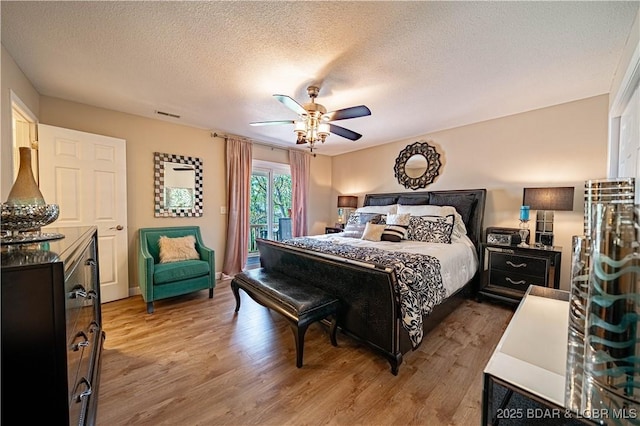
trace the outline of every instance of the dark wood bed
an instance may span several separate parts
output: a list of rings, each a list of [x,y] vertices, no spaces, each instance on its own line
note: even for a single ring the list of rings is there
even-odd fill
[[[361,341],[390,361],[392,373],[396,376],[404,355],[413,349],[408,333],[401,324],[399,295],[396,289],[397,278],[394,270],[377,265],[366,264],[295,247],[276,241],[257,239],[261,265],[267,271],[272,270],[306,282],[337,296],[342,301],[342,308],[338,316],[338,324],[342,332]],[[366,194],[363,206],[395,204],[420,204],[453,205],[463,217],[468,236],[474,244],[478,255],[483,231],[483,223],[486,193],[485,189],[468,190],[428,191],[400,193]],[[466,298],[476,293],[480,274],[478,269],[473,278],[460,289],[434,308],[428,316],[423,317],[423,329],[425,334],[436,326]]]

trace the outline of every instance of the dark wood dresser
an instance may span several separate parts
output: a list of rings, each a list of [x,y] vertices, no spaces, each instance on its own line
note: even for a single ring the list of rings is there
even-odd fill
[[[102,329],[99,280],[97,234],[96,227],[46,229],[65,235],[64,239],[40,243],[3,246],[1,254],[1,390],[2,424],[27,422],[34,424],[69,425],[91,425],[95,423],[97,407],[101,357],[105,335]]]

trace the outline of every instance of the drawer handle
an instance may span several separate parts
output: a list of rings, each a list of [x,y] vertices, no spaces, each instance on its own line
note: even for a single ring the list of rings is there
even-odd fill
[[[89,346],[90,342],[88,337],[84,331],[80,331],[76,334],[75,338],[81,337],[85,340],[72,345],[72,349],[73,351],[77,351],[81,348],[83,348]]]
[[[505,263],[510,266],[515,268],[519,268],[526,267],[527,265],[527,263],[522,263],[516,264],[512,263],[514,262],[508,261]]]
[[[90,266],[95,266],[97,263],[95,259],[88,259],[85,263],[85,265]]]
[[[92,299],[97,299],[98,296],[96,291],[94,290],[89,290],[91,291],[87,292],[86,297],[91,300]]]
[[[77,394],[74,399],[78,402],[82,402],[82,399],[89,397],[92,393],[92,389],[91,384],[85,377],[82,377],[78,383],[75,389],[76,392],[81,385],[85,385],[86,389],[83,391]]]
[[[81,285],[74,286],[74,287],[70,293],[70,298],[73,299],[82,298],[86,298],[87,296],[87,292],[85,288]]]
[[[506,277],[506,281],[510,282],[509,283],[517,285],[522,284],[526,284],[526,280],[522,280],[516,281],[513,280],[508,277]]]

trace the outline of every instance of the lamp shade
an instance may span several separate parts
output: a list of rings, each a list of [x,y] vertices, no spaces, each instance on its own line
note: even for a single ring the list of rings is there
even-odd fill
[[[358,198],[355,196],[338,196],[337,207],[340,208],[357,208],[357,202]]]
[[[524,188],[523,199],[523,205],[528,206],[532,210],[573,211],[574,187],[547,187],[545,188]]]

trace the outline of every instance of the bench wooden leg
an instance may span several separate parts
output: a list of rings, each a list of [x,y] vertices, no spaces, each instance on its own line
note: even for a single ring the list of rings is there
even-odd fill
[[[295,340],[296,354],[296,364],[297,368],[301,368],[303,364],[304,337],[307,329],[309,325],[302,326],[298,326],[291,324],[291,328],[293,332]]]
[[[236,305],[235,312],[238,312],[240,308],[240,299],[239,288],[237,284],[233,281],[232,280],[231,285],[232,291],[234,295],[236,301]]]
[[[337,346],[337,341],[336,337],[337,329],[337,316],[333,314],[330,326],[330,336],[331,342],[333,346]]]

